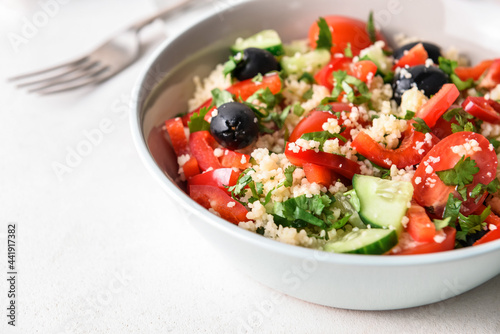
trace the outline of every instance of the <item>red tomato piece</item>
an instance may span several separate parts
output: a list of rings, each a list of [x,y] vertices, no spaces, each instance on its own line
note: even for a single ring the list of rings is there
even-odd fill
[[[445,84],[435,95],[416,112],[416,117],[422,118],[428,126],[432,128],[436,123],[439,118],[447,111],[449,107],[453,104],[460,94],[459,90],[457,88],[454,84]]]
[[[329,111],[312,110],[306,117],[299,122],[290,135],[288,139],[289,142],[294,142],[298,139],[305,133],[324,131],[322,126],[329,118],[338,118]],[[330,104],[332,107],[333,112],[340,112],[345,111],[350,112],[351,108],[348,104],[344,103],[339,103],[335,102]],[[345,128],[347,129],[340,134],[346,138],[350,138],[350,128]],[[339,119],[339,124],[343,123]]]
[[[188,180],[188,186],[195,185],[206,185],[215,186],[227,192],[227,186],[231,186],[235,185],[240,174],[240,171],[236,171],[232,168],[221,168],[213,170],[200,174],[194,176]]]
[[[198,162],[195,157],[191,156],[190,158],[182,167],[185,176],[187,180],[196,175],[200,174],[200,170],[199,167]]]
[[[362,60],[355,63],[352,63],[348,72],[348,74],[353,76],[357,78],[366,83],[374,77],[377,71],[377,65],[371,61],[369,60]]]
[[[436,229],[434,224],[429,217],[423,207],[413,202],[411,206],[408,210],[406,215],[409,219],[407,227],[407,231],[415,241],[422,242],[432,242],[436,234]]]
[[[193,185],[189,187],[190,197],[198,203],[207,209],[211,208],[220,214],[220,217],[236,225],[240,222],[250,220],[245,217],[248,212],[246,208],[240,203],[231,198],[225,191],[217,187],[208,185]]]
[[[187,138],[184,130],[184,126],[180,117],[175,117],[177,118],[167,120],[165,123],[167,131],[171,140],[173,148],[177,156],[180,156],[189,153],[189,147]]]
[[[224,153],[223,154],[219,159],[222,166],[222,167],[226,167],[230,168],[233,167],[238,168],[243,170],[250,167],[251,165],[249,161],[250,161],[250,155],[241,153],[226,149],[224,149]]]
[[[221,165],[216,156],[215,158],[213,147],[215,144],[215,140],[208,131],[199,131],[191,133],[189,141],[191,153],[197,160],[199,165],[200,169],[204,171],[210,168],[215,169],[221,168]]]
[[[414,191],[413,197],[416,202],[427,209],[430,213],[435,214],[441,218],[450,193],[460,198],[455,186],[448,186],[443,183],[436,173],[436,171],[441,171],[453,168],[462,157],[463,152],[453,153],[453,147],[461,148],[465,149],[463,145],[477,142],[477,150],[470,149],[465,151],[464,158],[469,157],[476,162],[479,172],[474,174],[472,183],[466,186],[469,194],[478,183],[484,184],[488,184],[495,178],[498,161],[494,150],[490,148],[490,143],[485,137],[479,134],[471,132],[458,132],[445,138],[433,147],[424,158],[417,169],[412,180]],[[464,215],[468,215],[477,209],[482,204],[482,200],[476,201],[477,199],[469,197],[461,206],[461,211]]]
[[[482,237],[473,244],[473,246],[486,243],[491,241],[500,239],[500,217],[499,217],[493,213],[489,213],[491,214],[486,218],[486,222],[488,227],[492,225],[496,227],[496,229],[491,229]]]
[[[332,174],[331,170],[326,167],[310,163],[303,163],[303,168],[305,175],[307,179],[310,183],[317,183],[327,187],[332,183]]]
[[[469,79],[478,80],[481,76],[491,65],[494,61],[495,60],[485,60],[473,67],[466,67],[460,66],[455,68],[455,73],[461,80],[465,81]]]
[[[483,97],[473,97],[469,96],[462,104],[462,108],[467,112],[473,116],[478,118],[484,121],[495,124],[500,124],[500,104],[493,100],[488,100]]]
[[[451,121],[447,121],[442,117],[440,117],[436,122],[436,123],[432,129],[432,133],[438,137],[440,139],[442,139],[452,134],[453,134],[451,124],[459,124],[457,120],[454,117]]]
[[[257,90],[262,89],[269,88],[272,93],[276,94],[280,92],[282,88],[282,84],[281,79],[278,73],[269,73],[271,74],[264,75],[261,82],[255,82],[250,79],[245,80],[238,82],[234,84],[228,88],[226,90],[232,94],[237,98],[242,98],[240,99],[245,100],[256,92]],[[210,100],[205,101],[201,106],[190,112],[182,117],[184,125],[187,126],[187,124],[194,112],[199,112],[201,108],[210,106],[212,102],[212,99],[208,99]],[[207,121],[211,116],[211,112],[212,108],[205,117]]]
[[[393,71],[398,67],[403,68],[407,65],[410,67],[424,64],[428,58],[428,54],[424,47],[422,43],[418,43],[413,47],[402,57],[401,57],[393,67]]]
[[[395,247],[397,248],[388,254],[395,255],[408,255],[423,254],[440,252],[444,251],[453,250],[455,245],[456,229],[448,226],[443,229],[442,232],[445,238],[441,243],[434,241],[423,243],[411,243],[407,245],[399,245],[402,247]]]
[[[360,166],[355,162],[340,155],[323,152],[322,151],[316,152],[313,150],[304,150],[297,146],[293,143],[288,142],[285,149],[285,155],[293,165],[301,167],[305,163],[311,163],[325,167],[326,167],[350,179],[356,174],[360,174]],[[292,149],[289,146],[293,144]],[[293,152],[295,148],[297,152]]]
[[[348,43],[350,43],[352,52],[354,56],[357,56],[362,49],[369,47],[372,43],[367,32],[366,26],[366,22],[356,19],[340,16],[331,15],[323,17],[329,26],[332,33],[332,39],[333,45],[331,49],[331,54],[340,53],[344,53],[344,50],[348,47]],[[316,48],[316,42],[319,32],[317,22],[314,22],[309,29],[309,42],[312,48]],[[384,36],[379,32],[377,32],[376,36],[378,40],[385,40]]]
[[[479,85],[480,88],[492,89],[493,88],[500,84],[500,59],[497,59],[493,61],[486,73],[484,78],[481,81]]]
[[[393,163],[400,169],[418,164],[429,150],[439,141],[437,137],[433,136],[430,143],[425,140],[425,135],[421,132],[416,131],[412,125],[410,124],[404,134],[399,147],[395,149],[389,149],[382,146],[364,132],[360,132],[354,139],[351,145],[360,154],[372,162],[384,168],[390,168]]]

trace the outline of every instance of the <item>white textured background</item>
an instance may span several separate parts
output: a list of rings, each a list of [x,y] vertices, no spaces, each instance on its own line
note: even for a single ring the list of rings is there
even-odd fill
[[[74,0],[59,6],[57,12],[22,44],[15,49],[9,39],[14,34],[22,34],[24,22],[43,9],[36,1],[3,0],[0,4],[0,307],[0,333],[226,333],[248,332],[285,333],[500,333],[500,276],[472,291],[438,304],[407,310],[380,312],[347,311],[319,306],[277,294],[234,270],[179,214],[173,204],[143,167],[133,146],[128,124],[127,104],[134,81],[145,62],[145,57],[122,73],[99,87],[50,97],[40,97],[16,90],[5,82],[6,77],[66,60],[89,50],[112,33],[155,10],[156,3],[136,0]],[[5,234],[8,222],[18,223],[18,327],[7,326],[6,242]],[[54,162],[64,163],[69,151],[76,149],[104,119],[111,124],[110,130],[72,170],[58,178],[52,167]],[[198,14],[193,12],[166,25],[168,31],[189,23]],[[164,27],[156,25],[149,30],[148,38],[160,37]],[[461,287],[451,286],[446,296],[454,296]],[[212,0],[211,10],[221,4]]]

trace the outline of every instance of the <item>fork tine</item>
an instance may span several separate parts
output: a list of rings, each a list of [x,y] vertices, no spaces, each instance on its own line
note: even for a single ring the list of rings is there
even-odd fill
[[[7,81],[10,82],[18,81],[26,78],[35,77],[41,75],[64,68],[65,67],[71,67],[78,66],[81,64],[85,63],[89,58],[88,56],[85,56],[78,59],[69,62],[44,69],[37,71],[32,72],[23,74],[8,78]]]
[[[46,76],[40,75],[34,76],[35,79],[31,81],[22,82],[16,85],[17,88],[21,88],[34,85],[41,84],[45,82],[49,83],[57,79],[60,79],[66,77],[72,77],[72,73],[78,72],[85,71],[97,64],[97,62],[93,62],[89,64],[88,60],[80,63],[76,65],[66,66],[67,68],[65,71],[58,74],[44,75]]]
[[[56,85],[51,85],[46,87],[34,89],[28,92],[34,92],[41,95],[46,95],[73,90],[85,86],[98,83],[104,80],[111,75],[107,73],[110,67],[106,66],[95,71],[91,73],[79,78],[79,80],[68,80],[70,81],[60,83]],[[69,82],[74,82],[69,85],[65,85],[62,87],[58,87],[66,83]]]
[[[37,87],[28,90],[28,92],[34,92],[46,89],[50,87],[66,84],[70,83],[83,78],[89,77],[99,72],[103,69],[108,67],[100,66],[99,62],[94,62],[89,65],[81,69],[77,72],[71,75],[63,76],[54,80],[45,81]]]

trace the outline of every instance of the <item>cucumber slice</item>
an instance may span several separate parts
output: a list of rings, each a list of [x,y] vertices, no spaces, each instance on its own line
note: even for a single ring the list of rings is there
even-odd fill
[[[413,187],[411,182],[387,180],[376,177],[356,174],[353,178],[352,183],[360,202],[360,210],[359,214],[361,218],[365,223],[377,228],[386,228],[395,229],[399,234],[402,230],[402,226],[401,221],[407,210],[413,194]]]
[[[309,52],[303,54],[297,53],[293,56],[284,56],[281,60],[280,65],[281,63],[282,68],[288,75],[293,74],[300,75],[307,72],[314,74],[327,64],[330,60],[331,55],[329,50],[321,49],[316,49]]]
[[[253,47],[267,50],[276,56],[280,56],[284,54],[282,42],[278,34],[275,30],[264,30],[245,39],[239,37],[231,48],[233,55],[243,51],[245,48]]]
[[[345,253],[368,254],[377,255],[386,253],[398,243],[398,237],[396,231],[388,229],[360,229],[360,230],[348,232],[338,240],[327,243],[324,247],[324,251],[339,253]]]

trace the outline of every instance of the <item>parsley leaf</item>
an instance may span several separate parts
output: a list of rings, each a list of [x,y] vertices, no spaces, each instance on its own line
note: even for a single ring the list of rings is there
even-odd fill
[[[455,222],[457,221],[462,202],[461,200],[454,197],[452,193],[450,193],[443,213],[443,219],[450,218],[450,226],[455,227]]]
[[[305,110],[299,103],[297,103],[293,105],[293,113],[298,116],[302,116],[304,114]]]
[[[460,231],[457,231],[456,236],[456,240],[461,241],[466,241],[466,236],[474,234],[477,232],[481,231],[486,224],[484,221],[491,211],[489,206],[479,215],[473,215],[465,216],[460,213],[459,216],[459,221]]]
[[[313,75],[312,74],[308,72],[304,72],[298,79],[298,81],[303,81],[309,84],[315,84],[316,82]]]
[[[348,75],[346,71],[335,71],[333,74],[335,82],[335,86],[332,92],[332,97],[336,102],[342,92],[346,92],[346,97],[349,102],[356,104],[361,104],[370,101],[371,95],[367,86],[364,82],[355,77]],[[353,85],[357,90],[359,94],[357,96],[352,87]]]
[[[489,138],[489,141],[493,146],[495,150],[499,148],[500,146],[500,141],[496,140],[498,139],[491,138],[490,140]]]
[[[211,91],[213,102],[217,108],[221,105],[226,103],[228,102],[232,102],[234,101],[233,96],[231,93],[226,90],[222,90],[218,88],[216,88]]]
[[[416,131],[420,132],[425,134],[431,131],[430,127],[427,125],[423,119],[417,117],[413,119],[416,121],[413,125]]]
[[[448,170],[436,171],[436,173],[444,184],[448,186],[453,186],[464,187],[469,184],[473,182],[473,176],[479,172],[479,168],[474,160],[469,157],[465,158],[465,160],[463,155],[460,160],[456,163],[454,167]]]
[[[496,178],[492,181],[487,185],[486,185],[479,183],[475,186],[470,195],[472,198],[476,198],[483,194],[485,190],[486,191],[491,194],[493,194],[500,190],[500,181]]]
[[[254,77],[253,77],[251,81],[255,83],[261,83],[263,79],[263,77],[261,73],[259,73]]]
[[[199,131],[208,131],[210,128],[210,123],[205,120],[204,118],[205,116],[211,108],[211,106],[207,107],[202,107],[198,113],[193,113],[193,114],[188,122],[188,126],[190,133],[193,133]]]
[[[287,167],[284,172],[285,176],[285,180],[283,184],[286,187],[291,187],[293,184],[293,172],[295,171],[296,167],[297,166],[291,165]]]
[[[371,42],[374,43],[376,42],[376,33],[374,21],[373,16],[373,11],[370,11],[368,20],[366,25],[366,29]]]
[[[244,194],[244,188],[250,183],[254,181],[249,173],[249,172],[254,170],[253,168],[249,168],[245,170],[244,170],[239,176],[237,181],[235,185],[228,188],[228,191],[231,192],[233,199],[236,199],[235,196],[243,196]]]
[[[439,57],[438,62],[439,60],[439,68],[444,72],[449,75],[450,79],[451,79],[452,83],[454,83],[460,91],[470,88],[474,86],[474,82],[473,79],[469,79],[465,81],[463,81],[455,74],[455,70],[458,65],[458,62],[443,57]]]
[[[329,25],[323,17],[320,17],[317,22],[318,27],[319,29],[319,33],[316,42],[316,48],[321,49],[319,48],[323,48],[329,50],[330,50],[333,45],[332,40],[332,36]]]
[[[458,124],[453,123],[451,124],[452,132],[454,133],[463,131],[478,132],[476,128],[473,123],[468,121],[474,119],[474,116],[470,115],[470,114],[465,112],[462,108],[455,108],[448,111],[443,115],[443,119],[449,122],[454,118]]]
[[[451,218],[449,217],[446,218],[441,220],[437,219],[434,219],[433,222],[437,231],[439,231],[443,229],[443,228],[448,226],[451,220]]]
[[[350,58],[354,57],[353,56],[353,55],[351,47],[351,43],[347,43],[347,47],[344,50],[344,56]]]
[[[228,74],[232,73],[232,72],[242,60],[242,54],[241,52],[234,56],[229,56],[229,60],[224,63],[223,73],[225,77]]]
[[[313,93],[314,93],[312,89],[307,90],[302,96],[302,99],[307,100],[311,99],[313,95]]]
[[[407,109],[405,116],[404,115],[404,120],[410,120],[414,118],[412,117],[414,117],[416,113],[414,111],[408,110]]]
[[[302,134],[300,138],[308,141],[312,140],[316,141],[320,143],[319,149],[322,150],[324,144],[326,140],[334,138],[338,138],[340,140],[344,142],[348,142],[346,138],[339,134],[333,134],[327,131],[317,131],[319,132],[314,132],[306,133]],[[346,128],[344,128],[340,130],[342,131]]]

